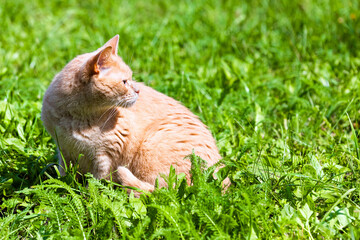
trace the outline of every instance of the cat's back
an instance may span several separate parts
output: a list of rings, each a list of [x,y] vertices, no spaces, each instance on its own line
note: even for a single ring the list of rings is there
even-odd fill
[[[134,106],[129,109],[140,114],[146,114],[149,118],[151,116],[157,119],[162,118],[172,113],[177,113],[191,116],[197,118],[193,113],[181,104],[181,103],[170,97],[169,97],[162,93],[157,91],[156,90],[141,83],[138,83],[140,91],[138,100]]]
[[[139,97],[136,103],[133,107],[129,108],[129,111],[133,112],[136,117],[134,120],[137,122],[138,126],[142,126],[150,129],[156,126],[163,124],[171,125],[175,129],[184,129],[182,130],[191,129],[195,129],[211,135],[206,126],[201,122],[197,116],[179,102],[174,99],[163,94],[143,84],[140,84],[140,92]]]

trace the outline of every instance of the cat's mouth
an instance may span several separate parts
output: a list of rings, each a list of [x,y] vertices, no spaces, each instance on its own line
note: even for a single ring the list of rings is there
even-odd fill
[[[126,97],[122,99],[121,100],[118,104],[118,106],[125,108],[128,108],[132,106],[136,103],[137,100],[139,95],[138,94],[134,94],[128,97]]]

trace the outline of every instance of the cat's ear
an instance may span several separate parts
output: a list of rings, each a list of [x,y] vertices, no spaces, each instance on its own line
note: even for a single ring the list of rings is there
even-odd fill
[[[111,46],[108,46],[103,49],[93,56],[83,65],[78,73],[78,78],[79,78],[81,82],[83,82],[87,83],[90,79],[92,75],[100,73],[101,69],[107,68],[107,67],[111,65],[111,58],[112,52],[113,50]]]
[[[112,38],[106,43],[105,44],[103,47],[106,47],[111,46],[112,48],[112,54],[117,55],[118,49],[119,35],[116,35]]]
[[[111,46],[107,46],[106,48],[102,50],[95,56],[96,62],[93,66],[94,73],[99,73],[102,68],[105,68],[110,65],[111,57],[112,52],[113,54],[113,47]]]

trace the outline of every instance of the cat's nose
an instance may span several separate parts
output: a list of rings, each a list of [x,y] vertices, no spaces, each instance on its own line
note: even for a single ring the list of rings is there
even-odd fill
[[[132,86],[133,90],[138,94],[139,94],[140,90],[138,85],[135,83],[133,83]]]

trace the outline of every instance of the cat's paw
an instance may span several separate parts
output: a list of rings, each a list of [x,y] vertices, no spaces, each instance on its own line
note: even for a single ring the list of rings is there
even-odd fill
[[[139,188],[139,189],[151,192],[154,190],[154,186],[147,182],[143,181],[142,181],[135,176],[133,174],[128,168],[121,166],[119,167],[118,167],[116,172],[118,180],[122,185],[127,186]]]

